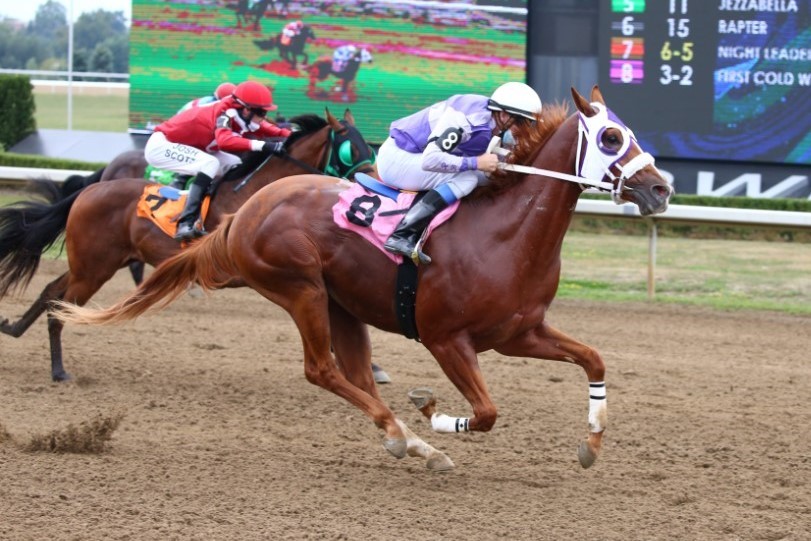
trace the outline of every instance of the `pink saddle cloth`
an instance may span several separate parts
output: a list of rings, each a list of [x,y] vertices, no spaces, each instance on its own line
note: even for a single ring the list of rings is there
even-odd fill
[[[402,256],[389,252],[384,248],[384,244],[410,207],[417,193],[413,192],[397,192],[396,200],[369,189],[358,183],[354,183],[340,193],[339,200],[333,207],[334,222],[343,229],[352,231],[363,237],[395,263],[400,264],[403,260]],[[431,222],[427,230],[426,237],[435,229],[450,218],[458,207],[460,202],[456,201],[438,214]],[[387,187],[389,192],[393,192],[393,188]]]

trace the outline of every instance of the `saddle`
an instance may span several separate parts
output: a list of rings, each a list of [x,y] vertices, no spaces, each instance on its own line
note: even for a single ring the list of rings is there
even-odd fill
[[[185,205],[187,194],[181,192],[174,188],[157,184],[147,184],[138,202],[136,209],[137,216],[150,220],[169,236],[173,238],[177,230],[177,220]],[[210,205],[211,195],[207,194],[203,201],[201,211],[201,222],[205,221]]]
[[[384,249],[384,244],[408,210],[420,195],[418,192],[402,191],[387,185],[366,174],[356,172],[354,184],[350,184],[347,189],[341,192],[338,202],[333,206],[333,220],[341,228],[355,232],[368,241],[395,263],[401,264],[404,258],[398,254],[394,254]],[[423,242],[438,227],[449,219],[458,208],[459,202],[457,201],[439,213],[430,223],[423,236]]]

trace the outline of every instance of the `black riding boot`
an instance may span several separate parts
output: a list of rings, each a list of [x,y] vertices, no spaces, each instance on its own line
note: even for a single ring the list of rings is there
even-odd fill
[[[213,179],[204,173],[198,173],[193,183],[190,187],[185,206],[178,220],[178,227],[174,239],[181,241],[186,241],[206,234],[201,224],[199,229],[195,228],[195,223],[199,218],[203,200],[206,193]]]
[[[427,264],[431,262],[430,257],[420,252],[415,255],[415,247],[422,232],[436,215],[449,205],[436,190],[430,190],[423,198],[410,208],[393,233],[384,244],[385,249],[390,252],[402,255],[411,259],[418,257],[421,262]]]

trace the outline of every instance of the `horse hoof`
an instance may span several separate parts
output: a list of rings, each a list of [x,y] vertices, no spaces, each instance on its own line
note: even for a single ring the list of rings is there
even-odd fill
[[[52,374],[52,381],[58,383],[70,381],[72,378],[67,372],[63,371],[56,373]]]
[[[426,466],[429,470],[439,472],[448,471],[454,469],[455,465],[449,457],[443,453],[438,451],[436,451],[430,455],[427,460]]]
[[[593,465],[597,458],[597,453],[591,446],[588,441],[584,441],[580,443],[578,450],[578,458],[581,465],[584,469],[587,469]]]
[[[189,287],[187,291],[188,296],[194,299],[199,299],[205,297],[205,294],[201,288],[195,284]]]
[[[396,459],[401,459],[405,457],[407,453],[407,443],[405,439],[391,438],[385,438],[383,445],[386,450],[393,455]]]
[[[407,394],[412,403],[420,410],[430,405],[435,404],[435,400],[432,389],[427,387],[423,388],[417,388],[410,390]]]
[[[375,364],[372,364],[373,375],[375,383],[380,384],[386,384],[391,383],[391,379],[384,369]]]

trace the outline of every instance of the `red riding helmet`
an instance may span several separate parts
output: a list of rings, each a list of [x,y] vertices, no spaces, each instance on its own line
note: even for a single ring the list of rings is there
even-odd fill
[[[214,94],[217,99],[221,100],[232,94],[236,88],[235,84],[228,82],[224,82],[219,85],[216,89]]]
[[[273,104],[272,95],[269,89],[265,86],[255,81],[245,81],[236,86],[233,95],[239,105],[251,109],[262,109],[268,111],[276,110],[277,106]]]

